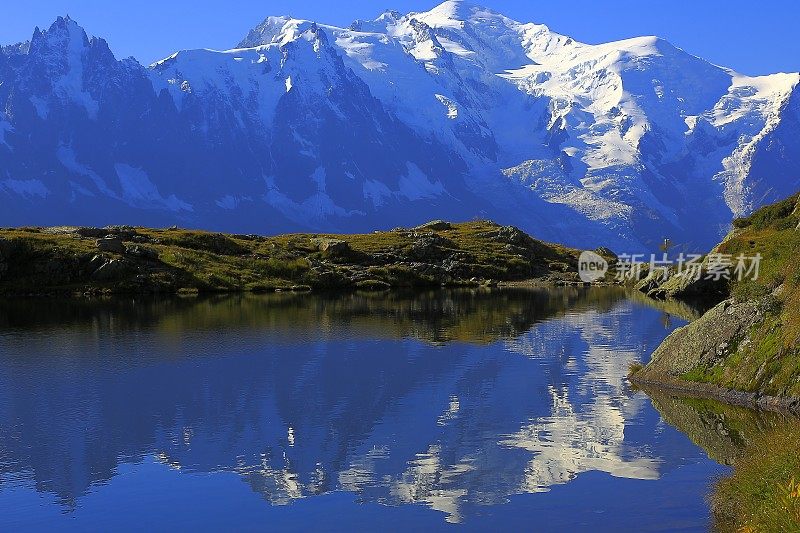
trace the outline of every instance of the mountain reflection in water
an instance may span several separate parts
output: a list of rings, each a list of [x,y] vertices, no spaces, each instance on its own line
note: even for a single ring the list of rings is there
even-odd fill
[[[654,308],[616,288],[471,291],[467,290],[380,294],[225,296],[205,298],[82,300],[25,300],[0,302],[0,510],[5,510],[22,486],[53,497],[63,512],[80,513],[85,500],[114,486],[121,470],[152,462],[187,476],[198,473],[196,506],[203,507],[210,475],[235,474],[270,507],[342,492],[357,495],[357,504],[379,503],[386,507],[418,504],[441,513],[447,522],[471,524],[489,507],[508,503],[513,496],[549,492],[590,472],[607,474],[600,486],[613,488],[614,479],[656,482],[683,466],[705,464],[704,451],[662,421],[643,393],[631,391],[625,380],[629,364],[645,358],[692,311]],[[703,502],[675,510],[666,503],[663,510],[696,525],[708,522]],[[702,485],[684,497],[693,501],[707,489]],[[27,525],[21,512],[12,525]]]

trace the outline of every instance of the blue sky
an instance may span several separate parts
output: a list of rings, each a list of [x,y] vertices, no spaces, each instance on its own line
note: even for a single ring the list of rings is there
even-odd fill
[[[543,23],[580,41],[595,43],[642,35],[659,35],[690,52],[714,62],[750,74],[800,70],[800,40],[797,27],[800,20],[800,5],[790,0],[700,0],[691,4],[680,0],[572,0],[568,2],[553,0],[487,0],[479,3],[521,21]],[[370,19],[389,8],[404,12],[429,9],[439,2],[414,0],[382,0],[378,3],[320,0],[237,0],[233,2],[201,0],[140,0],[136,2],[120,2],[109,0],[37,0],[33,2],[4,2],[0,27],[0,43],[7,44],[29,39],[34,26],[47,27],[59,14],[68,14],[82,24],[90,34],[105,37],[118,57],[133,56],[146,64],[182,49],[204,47],[222,49],[233,47],[254,26],[266,16],[284,14],[343,26],[358,18]]]

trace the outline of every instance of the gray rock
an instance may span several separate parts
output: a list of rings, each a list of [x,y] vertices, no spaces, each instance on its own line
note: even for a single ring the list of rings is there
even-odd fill
[[[415,242],[410,246],[409,255],[414,259],[424,262],[441,262],[450,254],[445,248],[455,247],[453,242],[431,231],[424,233],[414,233]]]
[[[654,282],[643,291],[653,298],[660,299],[673,298],[683,300],[718,300],[724,298],[728,291],[727,282],[723,279],[719,280],[707,279],[705,270],[699,277],[694,275],[673,275],[666,279],[650,280]]]
[[[660,381],[676,379],[693,369],[699,367],[711,367],[730,354],[731,347],[740,345],[746,341],[753,327],[762,321],[764,316],[759,307],[759,302],[750,301],[739,303],[726,301],[719,304],[697,320],[682,328],[677,329],[661,344],[653,354],[650,363],[636,375],[636,380],[649,381]]]
[[[75,233],[85,238],[96,238],[94,239],[102,238],[109,234],[108,230],[102,228],[86,227],[82,227],[77,229]]]
[[[132,270],[131,265],[126,261],[122,259],[113,259],[100,266],[92,275],[92,279],[99,281],[116,281],[121,279],[128,275]]]
[[[312,240],[312,244],[316,246],[318,250],[327,256],[340,256],[345,255],[351,251],[349,244],[346,242],[341,240],[328,238],[316,238]]]
[[[139,245],[125,246],[125,251],[126,255],[127,255],[147,260],[159,260],[159,254],[157,250]]]
[[[88,268],[93,272],[97,270],[107,262],[105,258],[101,255],[97,254],[92,257],[88,264]]]
[[[484,236],[488,237],[497,242],[519,246],[526,244],[530,239],[527,234],[518,228],[511,226],[505,226],[500,228],[495,232],[485,234]]]
[[[662,269],[656,269],[649,272],[646,277],[635,284],[634,288],[643,293],[648,294],[653,290],[661,286],[669,277],[669,273]]]
[[[111,235],[104,238],[97,239],[96,244],[99,251],[103,252],[107,252],[120,254],[124,254],[126,250],[121,238]]]
[[[619,257],[612,250],[606,247],[600,247],[594,250],[598,255],[605,257],[612,257],[614,258]]]
[[[115,226],[106,226],[105,229],[109,235],[115,236],[125,241],[129,241],[133,239],[133,237],[137,235],[135,228],[131,226],[121,225],[117,225]]]
[[[444,231],[452,229],[452,225],[448,222],[441,220],[434,220],[416,227],[415,230],[422,231]]]

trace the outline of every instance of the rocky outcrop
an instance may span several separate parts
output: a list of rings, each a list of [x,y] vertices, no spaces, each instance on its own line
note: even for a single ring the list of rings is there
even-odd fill
[[[444,231],[452,229],[452,224],[448,222],[441,220],[435,220],[416,227],[414,230],[419,231]]]
[[[317,238],[312,239],[312,243],[318,251],[322,253],[324,257],[333,258],[342,258],[348,255],[351,251],[349,244],[345,241],[339,239],[329,238]]]
[[[104,282],[118,280],[123,278],[136,268],[133,265],[124,259],[113,259],[101,265],[92,275],[93,280]]]
[[[118,237],[111,235],[107,236],[107,237],[96,240],[96,246],[100,252],[106,252],[118,254],[124,254],[126,250],[122,240]]]
[[[494,285],[503,282],[525,283],[533,279],[577,283],[577,251],[538,241],[517,229],[483,221],[460,223],[434,221],[423,230],[409,229],[353,235],[307,235],[297,234],[268,237],[253,235],[231,235],[178,229],[153,229],[113,226],[100,229],[71,227],[22,229],[0,233],[0,239],[8,234],[16,251],[9,256],[0,249],[0,264],[11,261],[8,275],[0,278],[0,293],[102,292],[249,291],[291,290],[303,287],[318,290],[338,289],[383,290],[387,288]]]
[[[139,245],[131,245],[125,247],[125,254],[129,256],[147,260],[154,261],[158,260],[159,254],[157,250],[143,246]]]
[[[754,365],[754,352],[762,348],[764,324],[775,318],[771,310],[776,295],[771,294],[760,298],[738,302],[732,299],[725,300],[685,327],[677,329],[658,347],[645,367],[632,373],[629,378],[632,383],[648,391],[666,390],[683,396],[711,398],[730,404],[800,414],[800,398],[779,388],[765,372],[770,364],[774,370],[791,363],[791,355],[784,359],[779,349],[767,356],[771,359]]]
[[[683,275],[675,275],[665,276],[662,269],[651,274],[636,287],[641,291],[653,298],[662,299],[672,298],[687,301],[718,301],[726,296],[728,292],[727,280],[722,279],[716,280],[707,278],[704,272],[701,276]]]
[[[633,379],[640,382],[673,381],[681,378],[686,374],[699,367],[706,368],[712,367],[736,351],[739,345],[748,342],[749,331],[764,318],[758,302],[751,301],[735,303],[731,300],[725,300],[690,324],[673,332],[657,349],[653,354],[650,363],[643,369],[634,375]]]

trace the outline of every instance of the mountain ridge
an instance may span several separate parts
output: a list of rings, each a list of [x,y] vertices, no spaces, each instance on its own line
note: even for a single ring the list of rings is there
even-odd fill
[[[103,39],[90,38],[72,19],[60,17],[49,30],[36,30],[30,44],[2,47],[0,62],[0,170],[0,203],[7,207],[0,224],[179,224],[228,231],[349,231],[414,224],[435,217],[466,220],[486,216],[517,225],[541,238],[587,248],[606,245],[625,251],[653,250],[666,236],[686,249],[705,249],[720,239],[734,218],[800,189],[800,100],[797,74],[748,77],[709,63],[653,36],[596,45],[583,44],[539,24],[518,22],[488,9],[462,2],[446,2],[425,13],[389,13],[342,28],[286,17],[269,17],[249,32],[237,47],[227,51],[185,50],[145,67],[130,59],[117,61]]]

